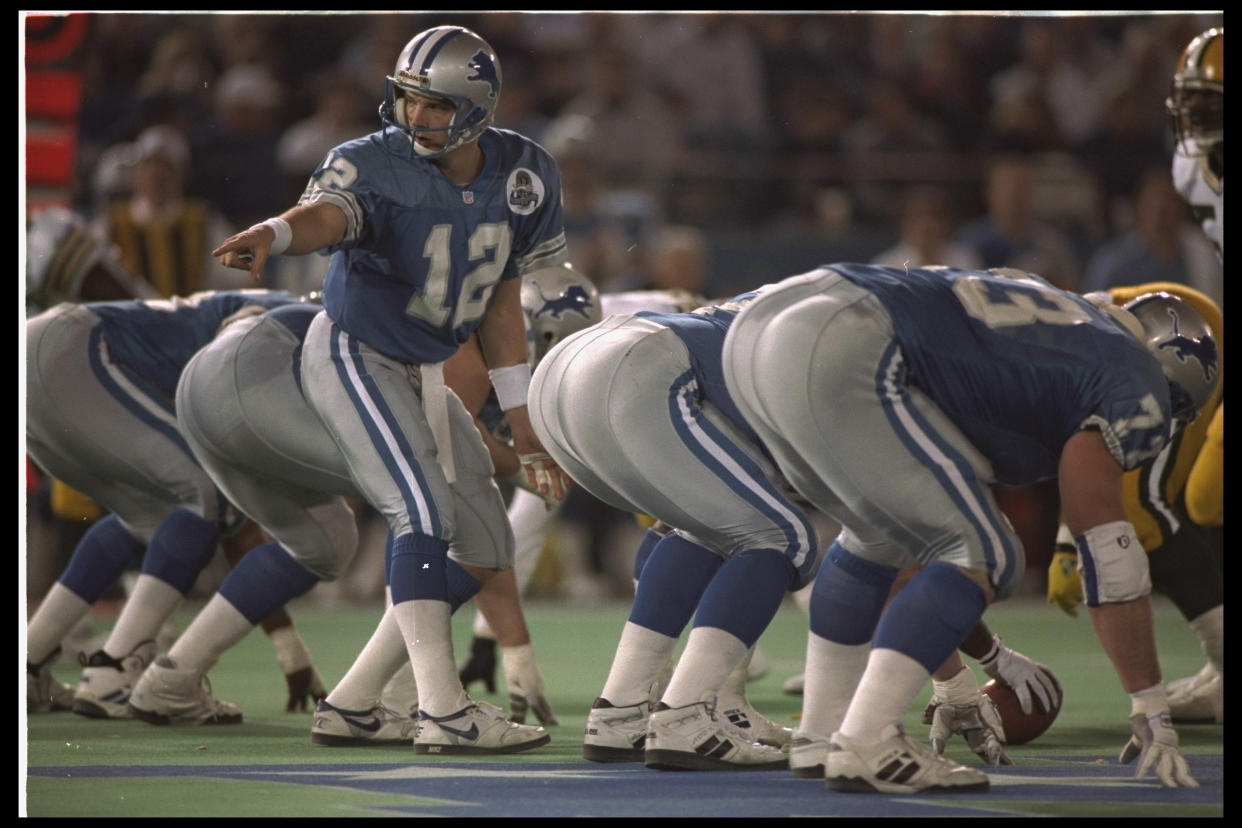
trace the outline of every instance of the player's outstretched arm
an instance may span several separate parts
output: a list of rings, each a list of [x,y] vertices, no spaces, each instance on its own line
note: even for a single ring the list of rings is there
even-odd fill
[[[1109,452],[1102,436],[1094,431],[1080,431],[1067,441],[1060,460],[1059,479],[1063,517],[1079,548],[1079,569],[1089,569],[1094,575],[1090,583],[1084,581],[1086,603],[1097,635],[1131,701],[1131,740],[1122,751],[1120,760],[1127,763],[1139,757],[1136,778],[1153,769],[1162,786],[1198,786],[1178,748],[1178,735],[1173,729],[1158,660],[1150,598],[1151,585],[1147,557],[1126,517],[1121,485],[1122,469]]]
[[[340,207],[325,201],[293,207],[281,215],[255,225],[227,239],[211,253],[227,267],[249,271],[253,280],[258,282],[267,259],[273,255],[304,255],[339,242],[344,238],[347,228],[346,218]]]

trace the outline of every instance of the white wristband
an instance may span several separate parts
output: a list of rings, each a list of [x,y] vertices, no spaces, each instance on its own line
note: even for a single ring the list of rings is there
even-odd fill
[[[1130,694],[1131,702],[1131,715],[1141,714],[1148,718],[1168,709],[1167,695],[1163,684],[1157,684],[1149,688]]]
[[[503,411],[526,405],[528,391],[531,379],[531,367],[526,363],[489,370],[488,374],[496,393],[499,404]]]
[[[276,235],[270,249],[270,255],[279,255],[285,252],[292,242],[292,232],[291,227],[287,221],[280,217],[274,217],[266,220],[259,225],[271,228]]]

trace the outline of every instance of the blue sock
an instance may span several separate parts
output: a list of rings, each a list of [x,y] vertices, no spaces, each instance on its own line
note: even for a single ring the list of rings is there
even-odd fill
[[[114,585],[123,573],[141,557],[145,545],[126,531],[115,515],[109,514],[94,523],[81,538],[58,582],[88,603],[93,604]]]
[[[723,562],[717,554],[670,531],[653,549],[644,567],[629,618],[631,622],[671,637],[678,638],[692,616],[705,589]]]
[[[219,538],[215,524],[183,508],[175,508],[156,530],[148,547],[142,570],[143,574],[151,575],[169,584],[184,595],[190,591],[198,576],[211,560],[216,550]]]
[[[653,529],[648,529],[641,540],[636,552],[634,563],[633,576],[636,581],[641,580],[641,574],[646,562],[655,546],[663,539],[664,535]]]
[[[268,542],[248,551],[225,579],[219,591],[247,620],[256,625],[271,613],[283,606],[289,601],[306,593],[320,580],[299,563],[278,542]]]
[[[849,552],[835,540],[826,552],[812,589],[810,604],[810,629],[815,635],[836,643],[853,646],[864,644],[871,640],[897,574],[897,570],[867,561]]]
[[[391,560],[389,568],[393,605],[413,600],[436,600],[451,603],[447,572],[446,573],[448,543],[432,536],[408,533],[393,539]]]
[[[976,624],[987,606],[983,589],[971,580],[957,566],[936,561],[921,571],[896,596],[876,629],[875,647],[896,650],[916,660],[931,673],[938,669]]]
[[[789,588],[793,585],[797,574],[787,557],[775,550],[748,550],[729,559],[720,568],[707,586],[701,598],[695,622],[696,627],[715,627],[733,634],[749,647],[755,643],[771,621]]]

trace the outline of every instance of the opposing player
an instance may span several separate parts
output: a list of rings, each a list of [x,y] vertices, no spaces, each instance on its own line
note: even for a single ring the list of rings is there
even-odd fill
[[[154,637],[217,551],[222,538],[241,527],[241,521],[194,458],[176,425],[173,395],[182,367],[231,314],[293,302],[296,298],[282,291],[207,292],[184,298],[57,305],[27,321],[27,450],[36,463],[51,475],[91,498],[108,512],[86,532],[57,583],[49,591],[27,626],[28,710],[71,708],[90,717],[125,717],[132,684],[154,655]],[[142,572],[103,648],[84,658],[82,680],[72,695],[50,678],[50,664],[65,636],[130,566],[141,560]]]
[[[726,718],[717,703],[720,689],[770,622],[786,593],[811,581],[817,560],[816,532],[804,511],[789,498],[786,484],[735,409],[720,374],[719,350],[731,320],[757,294],[749,293],[729,302],[679,314],[640,313],[615,315],[562,341],[537,367],[530,389],[531,421],[550,454],[588,492],[619,509],[650,515],[676,529],[662,535],[650,531],[631,613],[623,629],[609,675],[587,721],[583,755],[592,761],[640,761],[659,769],[774,769],[788,766],[781,749],[755,741],[751,732]],[[652,700],[651,689],[693,614],[695,619],[683,653],[662,696]]]
[[[866,792],[979,791],[989,787],[987,774],[940,757],[905,736],[899,724],[925,681],[973,628],[990,602],[1012,595],[1024,569],[1021,542],[1000,511],[990,484],[1017,485],[1057,477],[1066,522],[1091,575],[1087,601],[1098,636],[1132,702],[1132,738],[1122,759],[1140,758],[1136,777],[1153,769],[1163,786],[1197,785],[1178,749],[1155,648],[1147,560],[1124,510],[1122,474],[1154,456],[1214,394],[1221,369],[1214,339],[1194,307],[1164,293],[1143,296],[1122,308],[1099,308],[1028,273],[836,264],[784,280],[743,309],[730,330],[723,349],[724,375],[733,398],[797,490],[843,525],[817,574],[812,598],[801,731],[828,741],[825,775],[829,789]],[[914,561],[923,568],[886,608],[884,604],[898,569]]]
[[[451,489],[459,445],[469,461],[487,456],[470,415],[444,386],[442,365],[475,330],[528,480],[542,492],[561,498],[568,480],[544,452],[530,426],[525,403],[530,374],[520,297],[521,275],[566,260],[558,169],[553,159],[535,143],[516,133],[491,127],[501,89],[500,63],[491,47],[476,33],[454,25],[422,31],[407,43],[388,78],[379,131],[334,148],[314,174],[297,206],[224,242],[215,252],[227,266],[248,268],[256,279],[270,254],[300,255],[322,250],[333,253],[324,288],[324,309],[309,325],[301,359],[301,388],[347,461],[352,481],[368,503],[386,518],[393,538],[388,572],[394,613],[407,647],[420,699],[415,749],[419,753],[512,751],[548,742],[546,730],[510,724],[498,710],[473,703],[461,685],[453,659],[450,620],[452,607],[472,597],[497,570],[493,560],[452,560],[446,553],[461,524]]]

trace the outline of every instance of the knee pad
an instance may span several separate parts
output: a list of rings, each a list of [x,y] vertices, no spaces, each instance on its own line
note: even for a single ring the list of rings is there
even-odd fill
[[[810,629],[818,636],[839,644],[855,646],[871,641],[898,570],[863,559],[851,553],[835,540],[823,557],[810,597]]]
[[[63,585],[88,603],[94,603],[108,591],[128,568],[141,558],[145,545],[126,530],[115,515],[109,514],[92,525],[80,540],[59,581]]]
[[[256,625],[264,618],[291,600],[308,592],[320,580],[297,561],[278,542],[270,542],[256,547],[247,552],[225,579],[219,591],[247,620]]]
[[[874,647],[896,650],[918,662],[932,674],[960,644],[981,618],[986,606],[984,590],[954,565],[942,562],[934,562],[921,571],[898,593],[883,616],[876,631]]]
[[[184,508],[175,508],[161,523],[153,535],[144,560],[142,572],[166,582],[185,595],[191,590],[198,576],[211,560],[217,548],[219,537],[216,525]]]

